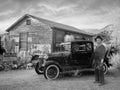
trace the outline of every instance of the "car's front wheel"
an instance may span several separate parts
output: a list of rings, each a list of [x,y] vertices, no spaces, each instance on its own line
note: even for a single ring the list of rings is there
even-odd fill
[[[44,74],[44,77],[49,80],[53,80],[58,78],[60,71],[58,66],[53,64],[49,65],[45,68]]]
[[[103,63],[103,71],[105,75],[108,71],[108,67],[106,63]]]

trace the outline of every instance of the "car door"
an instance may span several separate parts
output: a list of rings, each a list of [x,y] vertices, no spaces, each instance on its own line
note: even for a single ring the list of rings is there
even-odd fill
[[[81,42],[76,42],[78,43],[74,43],[72,49],[73,49],[72,56],[72,64],[76,65],[77,66],[90,66],[91,64],[92,48],[92,47],[91,43]]]
[[[85,65],[92,66],[93,60],[93,51],[94,53],[93,43],[87,42],[86,45],[86,56],[85,59],[87,61],[83,63],[87,64]]]

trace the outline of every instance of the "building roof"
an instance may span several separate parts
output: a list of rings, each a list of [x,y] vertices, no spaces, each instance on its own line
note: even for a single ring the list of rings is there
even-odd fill
[[[92,36],[94,35],[91,33],[86,32],[84,31],[71,26],[62,24],[60,23],[55,22],[45,19],[37,17],[32,15],[27,14],[25,15],[18,20],[5,31],[9,32],[10,31],[20,23],[24,20],[28,18],[32,18],[36,19],[45,24],[46,24],[52,28],[56,28],[63,29],[65,30],[74,32],[87,35]]]

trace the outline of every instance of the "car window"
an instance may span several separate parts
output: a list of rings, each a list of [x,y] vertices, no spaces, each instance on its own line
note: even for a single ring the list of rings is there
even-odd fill
[[[75,52],[79,52],[86,51],[85,46],[86,48],[85,44],[75,44],[74,46],[74,50]]]
[[[86,46],[86,51],[92,51],[92,44],[91,43],[87,43]]]
[[[71,51],[71,43],[62,43],[60,44],[61,50],[62,51]]]

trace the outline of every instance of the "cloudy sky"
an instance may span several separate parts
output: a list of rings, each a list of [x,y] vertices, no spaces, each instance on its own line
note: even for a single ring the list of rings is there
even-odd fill
[[[69,25],[82,29],[99,29],[109,24],[115,23],[120,21],[120,0],[0,0],[0,32],[3,32],[11,25],[17,20],[25,14],[31,14],[39,17],[48,19],[54,21]]]

